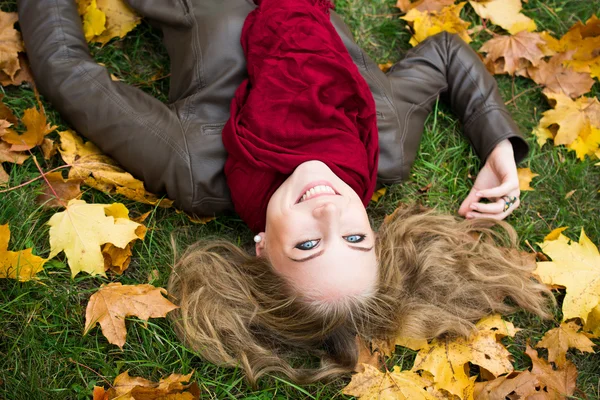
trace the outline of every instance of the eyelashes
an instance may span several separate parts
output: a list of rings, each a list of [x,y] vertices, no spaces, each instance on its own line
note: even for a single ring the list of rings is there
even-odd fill
[[[294,248],[305,251],[315,249],[319,244],[322,239],[314,239],[306,241],[297,243]],[[343,239],[352,244],[359,243],[366,239],[366,234],[353,234],[349,235],[343,236]]]

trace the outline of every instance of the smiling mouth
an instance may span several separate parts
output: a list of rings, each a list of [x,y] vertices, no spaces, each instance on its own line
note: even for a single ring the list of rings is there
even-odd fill
[[[340,195],[329,185],[323,184],[319,184],[311,187],[306,190],[300,197],[297,201],[296,204],[318,197],[325,196],[336,195]]]

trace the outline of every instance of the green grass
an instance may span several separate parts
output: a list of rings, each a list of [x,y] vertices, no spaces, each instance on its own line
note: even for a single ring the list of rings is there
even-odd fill
[[[215,367],[181,346],[166,319],[152,319],[147,326],[135,318],[127,320],[128,336],[123,350],[108,344],[97,327],[83,337],[85,307],[90,296],[103,283],[118,281],[124,284],[149,283],[164,287],[174,258],[170,235],[175,236],[179,252],[189,243],[207,236],[225,237],[243,245],[251,244],[251,233],[236,216],[222,217],[206,225],[194,225],[186,217],[171,210],[157,209],[88,189],[84,196],[85,200],[96,203],[122,201],[137,215],[152,209],[147,238],[135,246],[132,264],[122,277],[111,275],[106,279],[80,274],[73,280],[62,256],[49,262],[37,283],[0,280],[0,399],[88,399],[94,385],[104,385],[122,371],[156,380],[170,373],[196,371],[194,378],[200,385],[204,396],[212,398],[305,398],[318,399],[345,398],[339,391],[348,380],[298,387],[280,378],[272,377],[261,380],[259,390],[251,391],[239,371]],[[600,245],[600,222],[599,209],[600,169],[589,160],[577,161],[573,153],[547,144],[540,150],[530,132],[548,107],[539,89],[529,90],[535,85],[527,79],[498,76],[498,83],[506,100],[525,92],[508,106],[530,143],[532,151],[524,164],[540,175],[532,184],[536,191],[524,193],[522,205],[509,219],[521,236],[523,242],[538,243],[551,228],[569,226],[568,236],[575,238],[583,226],[593,242]],[[460,125],[447,106],[440,104],[428,120],[418,158],[408,182],[388,188],[388,193],[377,203],[371,205],[369,211],[376,223],[400,203],[418,202],[454,214],[468,192],[479,167],[479,161],[461,135]],[[160,43],[160,32],[143,24],[123,40],[91,49],[94,56],[119,78],[165,101],[168,90],[168,59]],[[338,0],[338,10],[352,28],[357,40],[377,62],[397,61],[409,48],[409,34],[392,0]],[[0,195],[0,223],[9,223],[12,231],[10,249],[33,247],[36,254],[47,256],[49,252],[47,221],[53,213],[38,207],[34,200],[41,187],[40,182]],[[536,20],[540,30],[550,30],[560,36],[577,21],[586,21],[598,7],[597,2],[586,0],[529,0],[524,11]],[[558,325],[561,315],[557,309],[554,321],[543,321],[522,311],[508,318],[524,331],[514,340],[506,341],[519,369],[530,366],[524,350],[526,340],[537,341],[549,329]],[[600,399],[600,357],[572,353],[568,356],[579,368],[578,386],[581,391],[576,398]],[[36,102],[30,88],[3,88],[6,104],[19,115]],[[40,175],[30,160],[22,166],[3,165],[10,173],[12,186]],[[415,352],[399,349],[391,363],[410,367]],[[50,104],[44,103],[52,122],[63,129],[67,126]],[[490,36],[484,32],[474,36],[473,48],[477,48]],[[3,12],[16,9],[14,0],[0,2]],[[467,5],[463,17],[475,23],[479,20]],[[61,164],[57,157],[41,165],[46,170]],[[153,270],[159,270],[158,278],[150,277]],[[599,95],[597,83],[591,95]],[[430,184],[427,192],[418,190]]]

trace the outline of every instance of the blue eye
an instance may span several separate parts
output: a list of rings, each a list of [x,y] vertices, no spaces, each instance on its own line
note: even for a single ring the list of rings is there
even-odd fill
[[[352,235],[344,236],[343,238],[350,243],[359,243],[365,240],[366,236],[367,235],[356,234],[358,235]]]
[[[308,241],[299,243],[294,247],[300,250],[310,250],[314,248],[319,244],[320,240],[310,240]]]

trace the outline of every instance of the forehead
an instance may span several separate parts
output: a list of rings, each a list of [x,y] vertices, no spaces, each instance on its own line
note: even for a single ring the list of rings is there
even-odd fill
[[[304,296],[317,300],[332,300],[350,295],[359,295],[374,290],[378,273],[377,261],[374,249],[366,252],[351,249],[347,245],[324,250],[324,254],[317,258],[304,262],[296,262],[292,261],[284,255],[283,257],[277,256],[272,258],[274,270],[280,274],[297,290]]]

